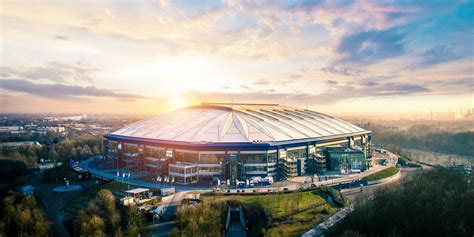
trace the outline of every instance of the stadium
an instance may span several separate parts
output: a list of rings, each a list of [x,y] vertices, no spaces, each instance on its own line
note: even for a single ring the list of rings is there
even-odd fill
[[[278,180],[315,173],[322,173],[331,170],[349,170],[358,169],[364,171],[367,167],[367,160],[371,155],[371,132],[340,119],[311,110],[273,104],[201,103],[203,104],[185,108],[134,123],[105,136],[104,146],[106,158],[115,160],[118,166],[134,171],[142,171],[173,178],[177,183],[186,184],[212,180],[243,180],[255,177],[271,177]]]

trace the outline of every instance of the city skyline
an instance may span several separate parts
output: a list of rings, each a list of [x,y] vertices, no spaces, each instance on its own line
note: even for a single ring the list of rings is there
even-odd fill
[[[342,114],[391,113],[429,113],[433,111],[456,111],[460,108],[473,108],[473,60],[474,50],[473,3],[468,1],[413,3],[397,2],[385,3],[366,1],[258,1],[206,1],[198,3],[191,1],[142,1],[138,3],[104,1],[94,5],[74,2],[47,1],[43,2],[22,2],[2,1],[0,10],[2,31],[0,69],[0,113],[16,112],[111,113],[160,113],[205,101],[238,102],[268,102],[305,107],[328,113]]]

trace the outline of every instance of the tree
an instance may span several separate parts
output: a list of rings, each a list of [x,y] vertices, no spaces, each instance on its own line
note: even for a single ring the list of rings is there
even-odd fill
[[[48,158],[52,160],[53,161],[58,161],[59,157],[58,153],[53,149],[49,149],[51,150],[48,153]]]
[[[49,232],[49,224],[45,219],[43,210],[38,205],[38,203],[34,196],[29,196],[22,198],[20,202],[18,202],[20,197],[15,195],[11,195],[4,198],[3,201],[4,206],[3,211],[0,215],[2,216],[2,221],[4,221],[3,227],[1,232],[4,232],[6,236],[40,236],[38,237],[48,236]]]
[[[120,225],[120,215],[116,209],[115,201],[115,197],[113,195],[110,190],[105,189],[98,191],[96,198],[96,202],[101,211],[99,213],[107,222],[107,227],[111,227],[110,228],[111,231],[115,232],[120,228],[119,223]]]
[[[36,209],[33,209],[33,219],[35,220],[33,228],[33,232],[35,236],[48,236],[49,228],[49,224],[44,217],[44,212],[38,208],[34,208]]]
[[[370,236],[388,236],[392,235],[409,236],[470,236],[474,231],[474,212],[469,207],[474,206],[474,186],[467,181],[474,180],[473,174],[467,175],[454,169],[436,168],[432,170],[417,174],[411,179],[395,187],[382,189],[375,193],[371,199],[361,201],[340,226],[344,227],[339,231],[351,230]]]
[[[96,214],[92,214],[92,216],[89,216],[86,211],[82,210],[80,210],[74,222],[75,222],[76,229],[78,230],[79,234],[79,236],[96,236],[100,237],[102,236],[106,236],[105,231],[105,227],[104,222],[101,217]]]
[[[145,223],[145,219],[143,215],[139,212],[137,208],[132,207],[126,209],[126,214],[127,226],[126,235],[129,236],[138,236],[139,232],[139,228]]]
[[[306,172],[308,174],[313,175],[319,172],[318,162],[314,159],[309,159],[305,162]]]

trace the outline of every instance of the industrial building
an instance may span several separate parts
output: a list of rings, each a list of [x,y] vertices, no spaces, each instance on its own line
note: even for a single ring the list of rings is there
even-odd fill
[[[258,176],[263,177],[272,176],[278,180],[307,174],[308,160],[313,159],[321,172],[334,167],[327,163],[333,153],[328,148],[345,148],[362,155],[363,159],[371,156],[371,132],[340,119],[311,110],[273,104],[201,103],[203,104],[185,108],[131,124],[119,130],[106,135],[104,144],[106,157],[117,161],[117,165],[131,169],[145,171],[162,176],[169,176],[178,183],[185,184],[211,180],[240,180]],[[357,164],[359,168],[364,169],[366,164],[349,162],[348,166]]]

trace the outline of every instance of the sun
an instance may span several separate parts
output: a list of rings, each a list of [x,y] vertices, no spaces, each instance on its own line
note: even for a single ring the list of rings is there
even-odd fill
[[[173,109],[178,109],[184,107],[186,104],[184,99],[180,96],[173,96],[171,99],[171,105]]]

